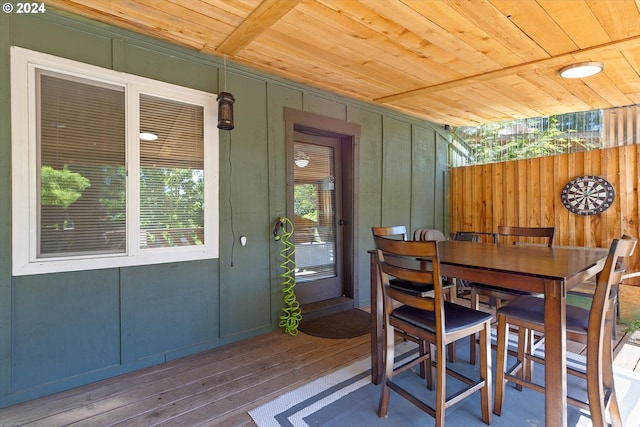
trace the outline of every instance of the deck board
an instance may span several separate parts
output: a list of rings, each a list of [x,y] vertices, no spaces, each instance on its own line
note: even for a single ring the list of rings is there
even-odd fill
[[[370,350],[370,339],[368,335],[350,339],[334,340],[314,337],[301,333],[296,338],[277,331],[251,339],[193,355],[28,402],[0,409],[0,424],[4,426],[40,426],[63,425],[99,426],[112,425],[143,426],[154,425],[255,426],[247,411],[320,376],[367,356]],[[615,365],[628,369],[639,370],[640,347],[627,342],[631,334],[625,334],[624,327],[619,326]],[[582,348],[570,345],[570,351],[580,352]]]
[[[334,340],[312,337],[301,332],[296,338],[277,331],[259,337],[176,360],[6,408],[0,410],[0,422],[3,426],[72,425],[110,425],[145,426],[156,424],[192,425],[206,423],[213,425],[254,425],[247,413],[249,409],[355,360],[366,356],[370,350],[369,337],[364,336],[352,339]]]

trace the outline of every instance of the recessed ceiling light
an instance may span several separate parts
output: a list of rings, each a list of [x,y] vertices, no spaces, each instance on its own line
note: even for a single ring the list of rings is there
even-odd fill
[[[139,137],[141,140],[148,141],[154,141],[158,139],[158,136],[155,134],[151,132],[143,131],[145,132],[140,132]]]
[[[603,62],[584,62],[567,66],[559,70],[560,75],[565,78],[582,78],[594,75],[600,73],[603,69]]]

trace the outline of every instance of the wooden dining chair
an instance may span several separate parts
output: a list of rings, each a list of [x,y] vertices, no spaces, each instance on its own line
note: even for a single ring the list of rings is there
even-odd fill
[[[552,248],[555,232],[555,227],[529,227],[497,226],[496,242],[502,244],[541,244]],[[469,283],[470,293],[471,308],[475,309],[479,309],[479,296],[484,296],[489,298],[490,304],[492,300],[497,310],[502,306],[505,301],[511,301],[524,295],[530,295],[530,293],[525,291],[508,290],[488,284],[472,282]],[[476,350],[475,341],[470,342],[470,363],[474,365],[477,357]],[[528,369],[527,374],[532,374]]]
[[[405,225],[396,225],[392,226],[388,226],[372,227],[372,232],[373,236],[378,236],[405,241],[408,240],[408,234]],[[428,285],[424,286],[396,278],[389,278],[389,284],[393,287],[414,293],[421,296],[425,296],[433,291],[433,286]],[[402,331],[397,331],[396,335],[400,337],[404,340],[412,341],[419,345],[419,350],[421,355],[425,355],[429,350],[426,342],[416,337],[410,335]],[[432,388],[432,383],[431,370],[427,369],[428,364],[426,362],[420,366],[420,376],[427,379],[427,384],[430,389]]]
[[[425,297],[432,294],[434,289],[432,285],[414,283],[396,278],[390,278],[390,285],[395,288],[423,297]],[[395,225],[393,226],[388,226],[372,227],[372,232],[373,236],[378,236],[407,241],[409,236],[404,225]],[[399,332],[398,335],[407,340],[413,341],[421,345],[421,351],[428,351],[426,344],[422,343],[416,338]],[[448,353],[449,361],[455,362],[455,344],[451,344],[448,348]],[[421,238],[426,237],[422,232],[422,229],[417,229],[414,233],[414,240],[424,240]],[[447,283],[446,290],[446,296],[450,299],[453,292],[452,285]],[[425,368],[421,367],[421,376],[426,377],[429,384],[431,380]]]
[[[379,236],[401,240],[408,240],[408,234],[405,225],[396,225],[392,226],[388,226],[372,227],[372,232],[373,236]],[[397,279],[391,279],[390,282],[392,286],[420,296],[428,296],[433,290],[433,285],[417,284]],[[424,232],[433,230],[423,229],[416,229],[413,236],[415,240],[437,240],[435,241],[445,240],[444,235],[438,231],[441,234],[429,233]],[[455,301],[454,295],[453,283],[446,282],[444,287],[446,298],[451,301]],[[441,235],[443,239],[438,238]]]
[[[443,241],[447,239],[443,232],[437,229],[423,228],[419,228],[414,231],[414,240],[428,240]]]
[[[620,283],[613,284],[611,288],[609,297],[611,302],[614,315],[616,322],[612,322],[612,338],[617,340],[617,330],[616,325],[620,317],[619,300],[619,292],[620,286],[624,280],[634,277],[640,276],[640,273],[636,272],[628,272],[624,262],[620,261],[616,267],[618,269],[622,269],[626,272],[621,278]],[[575,296],[587,299],[591,302],[596,290],[596,281],[594,277],[589,279],[568,291],[568,296]],[[623,236],[623,239],[628,238],[628,236]]]
[[[614,427],[622,425],[618,403],[616,398],[612,363],[612,327],[613,315],[609,297],[611,286],[620,282],[624,270],[616,267],[619,260],[631,254],[637,242],[635,238],[623,235],[623,239],[617,239],[612,242],[603,270],[597,275],[597,284],[590,310],[568,305],[566,309],[566,336],[568,340],[575,341],[586,344],[586,372],[567,367],[567,373],[586,379],[588,402],[581,401],[575,398],[567,397],[567,402],[590,411],[593,426],[606,426],[605,417],[605,409],[609,402],[611,420]],[[521,329],[533,330],[544,333],[544,299],[533,296],[523,296],[500,308],[497,313],[498,327],[496,395],[494,413],[500,416],[504,403],[506,382],[510,381],[535,390],[544,392],[544,386],[515,374],[522,369],[526,360],[544,364],[544,358],[536,356],[519,343],[516,363],[512,367],[507,368],[508,331],[510,326],[516,326]]]
[[[384,298],[384,369],[378,415],[383,417],[387,416],[391,389],[435,418],[436,426],[444,426],[446,409],[452,405],[476,392],[480,392],[482,420],[489,425],[492,417],[490,408],[492,399],[490,329],[492,318],[491,314],[475,310],[446,301],[441,277],[437,241],[403,241],[374,236]],[[476,333],[480,333],[480,360],[479,379],[473,379],[454,371],[448,367],[444,349],[447,344]],[[422,397],[413,393],[393,379],[396,375],[426,360],[430,370],[434,368],[430,357],[435,354],[436,401],[433,407]],[[395,331],[403,331],[428,343],[431,351],[424,355],[420,354],[394,369]],[[390,277],[434,286],[434,298],[424,298],[409,294],[390,286]],[[447,374],[465,383],[463,388],[447,396]]]
[[[497,238],[496,233],[467,231],[457,231],[452,237],[453,240],[460,241],[465,241],[477,243],[497,243]],[[456,287],[456,291],[458,295],[469,293],[470,295],[470,281],[455,278]]]
[[[414,232],[413,239],[420,241],[432,240],[433,241],[445,241],[446,237],[443,232],[437,229],[429,228],[417,228]],[[455,303],[457,300],[457,289],[456,284],[453,278],[443,277],[443,286],[445,290],[445,299]],[[452,363],[456,361],[456,343],[452,343],[447,346],[448,350],[448,357],[450,362]]]
[[[553,247],[553,241],[555,233],[555,227],[524,227],[498,226],[496,236],[496,243],[529,244],[543,244],[549,247]],[[494,299],[496,308],[500,308],[503,301],[510,301],[522,295],[521,293],[508,290],[488,284],[476,283],[474,282],[470,284],[471,294],[471,307],[478,310],[479,298],[477,298],[481,295]]]
[[[453,236],[453,240],[462,241],[478,242],[487,243],[497,243],[497,237],[496,233],[490,232],[461,231],[456,231]]]

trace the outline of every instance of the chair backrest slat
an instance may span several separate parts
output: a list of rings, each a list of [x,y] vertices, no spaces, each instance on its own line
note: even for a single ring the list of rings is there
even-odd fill
[[[549,247],[553,247],[555,231],[555,227],[526,227],[504,226],[497,226],[497,234],[499,242],[503,242],[508,238],[514,238],[545,239],[545,244]]]
[[[428,262],[416,260],[411,260],[404,258],[399,259],[399,258],[387,255],[384,259],[384,263],[383,267],[385,273],[398,279],[424,284],[433,284],[434,280],[432,274],[425,275],[423,271],[432,269],[431,261]]]
[[[394,237],[399,238],[402,240],[408,240],[408,236],[406,228],[404,225],[396,225],[394,226],[372,227],[372,232],[374,236]]]

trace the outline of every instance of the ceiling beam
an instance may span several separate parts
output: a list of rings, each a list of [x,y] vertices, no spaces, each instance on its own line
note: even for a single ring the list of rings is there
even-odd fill
[[[415,89],[378,98],[372,101],[383,103],[389,103],[411,97],[422,96],[438,91],[462,87],[467,83],[472,83],[481,82],[521,73],[527,71],[542,67],[547,68],[550,66],[562,66],[569,65],[577,61],[597,60],[598,56],[610,51],[622,51],[628,48],[636,48],[640,40],[640,35],[622,40],[592,47],[552,57],[529,62],[492,71],[434,85]],[[580,59],[586,56],[589,58]]]
[[[249,44],[294,8],[303,0],[289,0],[285,1],[277,0],[263,0],[234,31],[230,33],[224,41],[217,47],[216,51],[222,54],[233,56]]]

